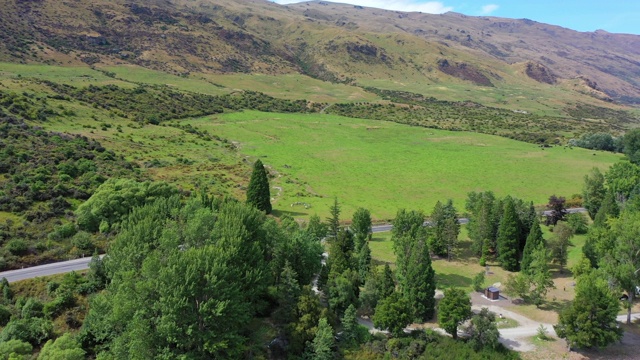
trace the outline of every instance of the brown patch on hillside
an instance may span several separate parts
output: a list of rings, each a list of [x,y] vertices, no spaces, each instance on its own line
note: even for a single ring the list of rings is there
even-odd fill
[[[493,87],[494,86],[489,79],[489,78],[472,65],[465,63],[461,63],[451,62],[446,59],[438,60],[438,66],[439,70],[449,75],[463,80],[472,82],[477,85]]]
[[[526,64],[526,68],[525,72],[528,77],[539,82],[543,83],[552,84],[550,85],[556,84],[557,78],[549,68],[539,63],[529,62]]]

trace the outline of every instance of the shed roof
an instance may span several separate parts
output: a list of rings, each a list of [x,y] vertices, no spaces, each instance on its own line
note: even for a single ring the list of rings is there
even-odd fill
[[[490,292],[499,292],[499,289],[495,287],[489,287],[487,290]]]

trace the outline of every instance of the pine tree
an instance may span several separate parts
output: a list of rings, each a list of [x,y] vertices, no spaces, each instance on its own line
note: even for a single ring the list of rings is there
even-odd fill
[[[331,326],[327,321],[327,319],[323,317],[319,321],[317,330],[316,335],[313,340],[310,347],[311,358],[315,360],[331,360],[335,358],[332,349],[335,344],[334,334]]]
[[[498,259],[503,269],[510,271],[518,271],[518,241],[519,225],[513,202],[511,198],[506,198],[504,205],[504,211],[498,231],[497,243]]]
[[[341,210],[339,204],[337,197],[334,200],[334,204],[330,207],[330,211],[331,217],[327,218],[328,227],[328,231],[327,235],[333,239],[337,238],[340,229],[339,218]]]
[[[608,191],[595,217],[593,225],[595,227],[607,227],[606,222],[609,217],[617,217],[620,213],[620,209],[615,199],[615,195],[612,191]]]
[[[407,272],[406,277],[401,284],[403,294],[408,301],[413,310],[414,317],[419,321],[426,321],[433,318],[435,306],[435,291],[436,287],[435,278],[435,272],[432,267],[429,250],[428,246],[424,240],[419,240],[412,248],[407,267]]]
[[[382,283],[380,287],[380,295],[379,299],[381,300],[386,298],[395,292],[395,282],[393,278],[393,274],[388,263],[386,263],[384,269],[382,276]]]
[[[343,330],[342,332],[344,341],[348,346],[352,346],[357,344],[358,340],[358,327],[359,325],[357,319],[355,306],[352,303],[347,309],[341,321]]]
[[[258,209],[266,212],[266,214],[270,214],[272,210],[270,194],[270,189],[266,170],[259,159],[255,162],[254,167],[247,190],[247,203],[257,208]]]
[[[371,252],[368,243],[365,242],[358,253],[358,270],[361,281],[363,283],[366,277],[369,272],[371,261]]]
[[[539,219],[536,217],[532,226],[528,237],[527,238],[526,243],[523,254],[521,264],[521,271],[528,273],[529,265],[531,264],[533,251],[535,250],[540,243],[545,244],[545,240],[544,240],[540,226]]]
[[[297,280],[297,274],[291,267],[287,260],[280,276],[280,281],[277,288],[278,290],[278,299],[279,307],[276,317],[280,323],[287,324],[295,320],[295,314],[298,298],[300,294],[300,287]]]

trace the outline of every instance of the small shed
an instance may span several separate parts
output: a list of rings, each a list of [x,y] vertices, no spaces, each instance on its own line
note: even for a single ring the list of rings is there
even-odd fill
[[[493,300],[499,300],[499,289],[495,287],[488,287],[485,291],[485,295],[488,299]]]

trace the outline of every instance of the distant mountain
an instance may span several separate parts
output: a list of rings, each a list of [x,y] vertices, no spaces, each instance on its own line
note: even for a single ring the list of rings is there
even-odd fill
[[[438,15],[392,11],[318,1],[283,6],[261,0],[76,0],[70,1],[34,0],[0,0],[0,61],[31,62],[66,65],[131,63],[158,70],[180,74],[197,72],[216,73],[254,73],[275,74],[302,73],[324,80],[429,94],[430,88],[446,85],[454,90],[486,88],[503,89],[506,95],[524,89],[537,89],[529,97],[534,100],[541,93],[565,106],[592,102],[606,106],[606,101],[640,105],[640,36],[608,33],[603,31],[585,33],[524,19],[517,20],[492,17],[473,17],[455,13]]]

